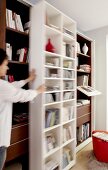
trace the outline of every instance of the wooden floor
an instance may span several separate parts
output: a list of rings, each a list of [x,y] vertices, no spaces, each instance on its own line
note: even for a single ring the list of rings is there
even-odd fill
[[[80,151],[77,153],[76,165],[72,168],[70,169],[73,170],[88,170],[87,166],[88,160],[88,156],[90,153],[92,149],[92,143],[89,144]]]
[[[88,156],[92,149],[92,143],[89,144],[85,147],[79,152],[77,154],[77,160],[76,165],[72,168],[70,169],[73,170],[88,170],[87,165],[88,160]],[[11,166],[6,168],[5,170],[19,170],[23,169],[19,166],[21,165],[15,164],[17,165],[13,165]]]

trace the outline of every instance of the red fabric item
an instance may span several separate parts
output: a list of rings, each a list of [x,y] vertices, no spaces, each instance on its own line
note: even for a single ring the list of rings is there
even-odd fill
[[[96,157],[98,161],[108,163],[108,142],[101,139],[97,138],[93,136],[92,135],[93,146],[93,150]],[[108,134],[108,132],[104,131],[96,130],[97,131],[93,131],[92,134],[93,134],[97,132],[103,132],[107,134]]]

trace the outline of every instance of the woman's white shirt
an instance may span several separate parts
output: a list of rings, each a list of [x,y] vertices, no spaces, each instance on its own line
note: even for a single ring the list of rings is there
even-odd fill
[[[21,102],[23,102],[32,101],[37,95],[38,94],[36,90],[25,90],[20,87],[23,87],[25,85],[25,81],[24,80],[18,81],[11,83],[8,82],[4,80],[0,79],[0,146],[4,146],[8,147],[10,144],[11,131],[12,125],[12,103]]]

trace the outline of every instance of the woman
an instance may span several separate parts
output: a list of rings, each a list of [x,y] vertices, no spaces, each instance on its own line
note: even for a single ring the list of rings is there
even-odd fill
[[[10,83],[2,79],[6,74],[8,69],[8,59],[6,53],[3,49],[0,49],[0,170],[2,170],[6,158],[6,154],[7,148],[10,144],[11,131],[12,123],[12,103],[21,102],[27,102],[32,100],[40,93],[44,92],[45,89],[43,85],[38,87],[36,90],[25,90],[20,87],[22,87],[27,83],[33,81],[35,78],[35,73],[33,70],[30,75],[27,79]]]

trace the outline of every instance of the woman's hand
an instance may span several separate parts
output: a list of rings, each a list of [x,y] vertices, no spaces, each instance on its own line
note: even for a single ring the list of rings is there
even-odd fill
[[[37,93],[41,93],[45,92],[45,85],[44,84],[42,85],[40,85],[36,90],[39,92]]]
[[[25,78],[25,83],[28,83],[33,81],[34,79],[35,81],[36,75],[35,69],[31,69],[33,70],[29,73],[29,76],[26,80]]]
[[[31,69],[33,70],[31,71],[28,78],[29,82],[33,81],[33,79],[34,81],[36,77],[36,73],[35,69]]]

